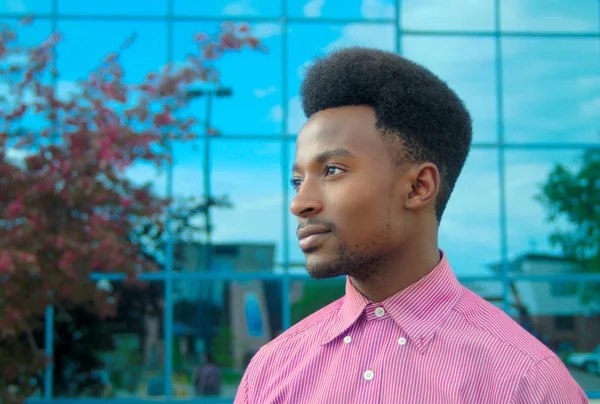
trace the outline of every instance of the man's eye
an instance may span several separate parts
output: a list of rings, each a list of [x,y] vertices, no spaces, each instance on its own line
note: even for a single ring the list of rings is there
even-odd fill
[[[344,170],[338,167],[332,166],[327,166],[325,171],[327,176],[331,175],[340,174],[338,173],[344,172]]]
[[[297,178],[294,178],[290,180],[290,185],[291,183],[292,188],[296,190],[301,184],[302,182],[301,180]]]

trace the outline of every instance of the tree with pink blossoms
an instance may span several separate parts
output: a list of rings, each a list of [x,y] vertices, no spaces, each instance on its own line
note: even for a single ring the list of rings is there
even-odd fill
[[[197,122],[186,107],[190,100],[186,93],[190,86],[208,83],[219,86],[219,73],[214,63],[228,53],[243,51],[266,51],[262,43],[252,35],[247,25],[223,24],[215,35],[196,34],[197,52],[184,61],[159,68],[139,83],[126,83],[120,60],[121,54],[135,44],[134,37],[127,39],[121,48],[107,55],[70,96],[59,96],[53,83],[61,78],[54,66],[56,45],[64,39],[57,32],[36,46],[20,45],[19,31],[34,22],[29,17],[15,30],[5,26],[0,32],[0,83],[5,83],[0,94],[0,285],[0,402],[7,402],[29,396],[38,386],[31,381],[40,378],[48,360],[39,342],[46,306],[53,306],[58,314],[76,306],[101,317],[115,315],[116,302],[114,296],[91,280],[90,274],[106,272],[126,274],[127,281],[134,282],[140,273],[161,270],[161,263],[154,253],[164,241],[165,220],[172,202],[154,194],[150,184],[138,186],[127,177],[127,169],[139,163],[149,164],[159,170],[169,166],[172,142],[193,140],[199,135],[217,135],[218,131],[212,127],[205,133],[196,133]],[[188,224],[190,216],[216,201],[195,201],[181,202],[173,212],[173,219]],[[28,127],[34,121],[44,124]]]

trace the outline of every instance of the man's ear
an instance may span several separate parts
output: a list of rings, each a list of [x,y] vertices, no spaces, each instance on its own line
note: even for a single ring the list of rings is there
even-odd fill
[[[434,204],[440,187],[440,176],[439,171],[433,163],[424,163],[410,169],[407,173],[410,187],[408,190],[405,200],[405,208],[411,210],[419,209],[428,204]]]

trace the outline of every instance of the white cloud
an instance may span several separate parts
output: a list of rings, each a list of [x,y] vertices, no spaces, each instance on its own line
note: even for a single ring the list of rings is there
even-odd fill
[[[7,3],[7,9],[9,12],[20,13],[27,12],[27,7],[23,0],[8,0]]]
[[[548,2],[549,4],[544,3],[526,2],[519,0],[504,0],[502,6],[502,21],[503,29],[527,31],[539,31],[543,32],[554,31],[582,32],[589,31],[597,31],[598,27],[597,22],[597,6],[592,2],[582,2],[576,7],[570,7],[566,2]]]
[[[258,24],[252,26],[251,33],[258,38],[263,40],[269,38],[279,35],[281,35],[281,25],[264,23],[265,24]]]
[[[271,108],[269,117],[271,121],[277,122],[281,122],[283,118],[283,110],[281,106],[279,105],[275,105]]]
[[[63,100],[77,94],[81,87],[74,81],[63,80],[57,82],[57,97]],[[14,103],[16,100],[14,89],[7,83],[0,83],[0,95],[6,97],[8,103]],[[26,104],[31,104],[40,100],[35,97],[34,93],[30,88],[23,92],[23,102]]]
[[[248,15],[257,13],[255,9],[251,5],[251,0],[238,0],[240,1],[228,3],[223,9],[223,14],[228,15]]]
[[[591,99],[582,101],[580,104],[580,109],[581,117],[584,119],[597,118],[600,114],[600,97],[596,97]],[[599,131],[600,129],[600,123],[599,125]]]
[[[455,0],[451,2],[444,0],[432,0],[428,1],[412,0],[405,0],[402,4],[402,26],[406,29],[449,29],[472,30],[490,30],[494,28],[494,7],[493,2],[476,0]]]
[[[260,89],[256,89],[253,91],[253,95],[258,98],[263,98],[273,94],[277,92],[277,88],[275,86],[271,86],[266,88]]]
[[[311,0],[305,5],[303,10],[306,17],[320,17],[321,15],[321,10],[325,2],[324,0]]]
[[[387,3],[382,0],[363,0],[361,6],[361,15],[366,18],[393,18],[395,13],[395,5]]]
[[[288,106],[288,132],[291,134],[297,134],[305,123],[307,119],[302,110],[301,105],[300,96],[295,96],[289,99]]]
[[[13,164],[18,165],[16,166],[24,167],[24,161],[25,159],[30,153],[24,150],[20,150],[12,148],[8,148],[6,152],[6,159]]]

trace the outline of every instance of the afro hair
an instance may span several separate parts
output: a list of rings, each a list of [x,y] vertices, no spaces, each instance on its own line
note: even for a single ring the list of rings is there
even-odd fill
[[[303,111],[307,117],[326,109],[345,106],[366,105],[374,109],[378,127],[386,140],[401,139],[393,143],[399,146],[392,148],[391,156],[398,165],[404,161],[434,163],[439,170],[441,179],[440,189],[436,202],[436,217],[439,223],[455,184],[468,155],[472,140],[472,121],[469,113],[456,93],[444,82],[424,67],[393,53],[368,48],[354,47],[339,50],[318,59],[306,69],[300,92]]]

